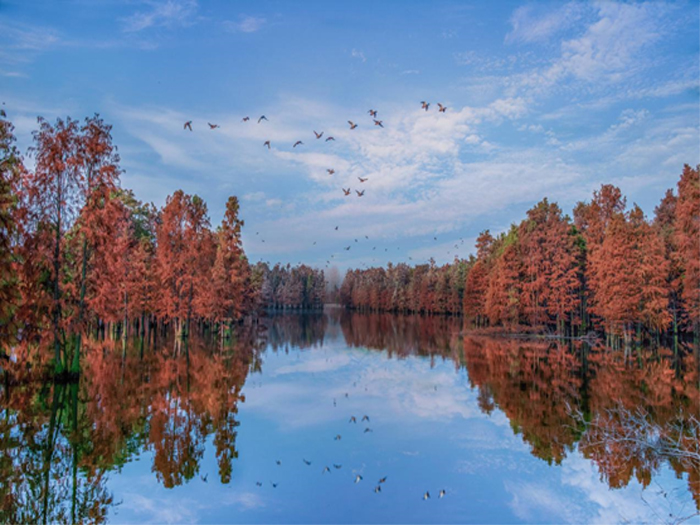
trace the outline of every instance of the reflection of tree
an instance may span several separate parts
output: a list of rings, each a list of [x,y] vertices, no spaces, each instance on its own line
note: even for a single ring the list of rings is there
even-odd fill
[[[321,313],[300,313],[282,314],[270,313],[264,322],[267,332],[267,343],[272,350],[284,349],[288,351],[291,346],[300,349],[304,349],[323,344],[328,325],[328,317]]]
[[[80,383],[43,385],[41,380],[14,384],[5,383],[0,403],[0,522],[102,522],[114,500],[105,487],[109,470],[120,468],[143,449],[150,448],[154,451],[153,471],[165,487],[173,487],[193,478],[198,472],[207,437],[213,434],[221,482],[230,481],[237,452],[235,447],[237,403],[242,400],[241,387],[259,351],[259,342],[255,327],[241,327],[230,345],[222,348],[215,342],[193,340],[184,351],[174,354],[172,341],[165,341],[163,348],[122,352],[121,344],[113,341],[87,341]]]

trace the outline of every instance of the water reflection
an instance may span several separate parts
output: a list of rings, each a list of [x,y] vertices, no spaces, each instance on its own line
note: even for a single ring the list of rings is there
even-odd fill
[[[361,314],[332,309],[324,314],[273,315],[260,325],[242,328],[227,345],[205,339],[193,340],[184,349],[164,340],[155,349],[138,344],[124,352],[119,342],[91,341],[79,383],[53,384],[4,376],[0,423],[0,519],[4,522],[75,522],[117,519],[120,505],[135,507],[136,500],[123,490],[125,480],[140,481],[153,490],[183,488],[195,495],[198,487],[232,486],[224,498],[196,508],[220,521],[338,521],[341,507],[305,514],[319,491],[328,491],[328,500],[348,498],[320,468],[335,461],[364,474],[374,466],[395,472],[390,481],[411,486],[415,473],[451,484],[447,494],[459,493],[466,473],[479,483],[444,505],[440,514],[421,514],[427,507],[413,509],[388,487],[382,493],[383,505],[394,500],[393,514],[386,514],[370,499],[356,517],[377,521],[548,521],[539,507],[528,510],[523,502],[546,490],[537,482],[549,465],[581,470],[592,464],[605,486],[619,490],[635,483],[647,488],[664,469],[671,469],[687,487],[673,501],[693,500],[689,508],[672,508],[667,521],[677,521],[700,508],[700,484],[697,434],[693,434],[693,419],[700,411],[698,356],[659,348],[614,352],[581,344],[500,339],[464,336],[459,318]],[[271,449],[286,465],[303,466],[294,454],[318,455],[307,471],[317,476],[300,482],[297,474],[272,463]],[[498,513],[484,499],[478,511],[480,491],[497,486],[512,496]],[[348,413],[359,415],[373,409],[371,426],[376,432],[366,436],[347,425]],[[257,513],[235,517],[211,511],[225,500]],[[276,514],[259,500],[264,490],[273,490],[283,514]],[[534,479],[519,485],[503,473],[522,471]],[[526,445],[532,461],[513,454],[519,439]],[[346,457],[335,456],[340,444],[330,438],[342,431]],[[685,454],[647,444],[676,443]],[[508,424],[513,442],[497,430],[501,420]],[[239,454],[238,437],[245,431],[245,453]],[[170,516],[176,521],[194,519],[197,514]],[[553,521],[567,520],[567,514],[553,514]],[[649,520],[661,511],[652,505]],[[208,468],[207,455],[211,455],[215,470]],[[266,485],[250,493],[255,482]],[[270,489],[273,478],[280,488]]]

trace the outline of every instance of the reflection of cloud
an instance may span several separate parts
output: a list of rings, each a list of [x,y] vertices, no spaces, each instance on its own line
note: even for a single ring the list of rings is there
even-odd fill
[[[228,492],[218,500],[224,506],[234,505],[238,506],[245,510],[260,508],[265,506],[265,505],[262,499],[258,494],[250,492]]]
[[[336,370],[345,366],[352,361],[345,353],[327,358],[321,358],[308,360],[301,363],[279,367],[270,374],[271,377],[288,374],[297,373],[307,373],[326,372]]]
[[[197,509],[199,505],[192,501],[181,499],[174,501],[168,498],[154,498],[145,496],[142,494],[130,492],[125,492],[123,495],[124,501],[127,502],[129,511],[134,512],[142,517],[143,521],[158,523],[183,523],[185,522],[194,523],[198,521],[198,514]]]

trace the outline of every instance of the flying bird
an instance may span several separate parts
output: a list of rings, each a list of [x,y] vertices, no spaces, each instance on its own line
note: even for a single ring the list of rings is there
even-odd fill
[[[441,103],[437,103],[439,110],[439,112],[445,113],[447,108],[447,107],[442,105]]]
[[[248,116],[246,116],[242,118],[242,122],[248,122],[250,119],[250,117]]]
[[[188,130],[192,131],[192,121],[188,121],[184,123],[183,129],[190,129]]]
[[[383,121],[374,119],[374,124],[383,128]]]
[[[369,416],[365,415],[363,416],[361,421],[365,421],[369,422],[370,420]]]
[[[425,101],[422,101],[421,104],[422,109],[425,109],[423,110],[428,111],[430,105],[431,104]]]
[[[281,465],[281,461],[280,460],[276,460],[276,464],[279,465]]]
[[[303,143],[300,139],[299,141],[295,142],[293,146],[293,148],[297,147],[299,145],[303,145]]]
[[[348,251],[351,249],[351,246],[348,246],[344,248],[347,252]]]
[[[256,482],[256,484],[258,487],[262,487],[262,482],[258,482],[260,481]]]
[[[348,121],[349,125],[350,125],[350,129],[353,130],[357,127],[357,123],[356,125],[353,121]]]
[[[334,137],[332,136],[328,136],[325,140],[326,142],[331,141],[335,141]]]
[[[361,475],[357,474],[355,478],[355,483],[359,483],[359,482],[364,479],[363,478]]]
[[[357,421],[356,422],[356,418],[355,416],[351,416],[350,420],[348,421],[352,423],[356,423]]]
[[[369,179],[367,178],[358,177],[358,180],[362,183],[363,183]]]
[[[279,483],[275,483],[271,482],[271,484],[273,488],[277,488],[278,484]]]
[[[378,483],[381,484],[386,482],[387,478],[387,476],[385,476],[380,479]]]
[[[305,459],[303,459],[303,461],[307,466],[311,465],[311,461],[309,461]]]
[[[355,190],[358,196],[358,197],[362,197],[364,195],[365,191],[366,190],[359,191]]]
[[[269,140],[264,142],[264,146],[268,146],[266,147],[269,149],[271,148],[271,144]]]
[[[266,115],[262,115],[262,117],[261,115],[257,122],[259,123],[263,120],[269,120],[264,116]]]
[[[217,124],[213,124],[208,122],[209,123],[207,123],[210,129],[213,129],[211,130],[221,127]]]
[[[338,226],[336,226],[335,228],[336,232],[338,230]]]
[[[377,493],[381,492],[381,486],[379,485],[375,487],[374,492]]]
[[[343,439],[340,437],[342,436],[338,434],[338,436],[337,434],[334,438],[334,440],[339,440]]]
[[[430,498],[430,495],[428,491],[425,491],[427,492],[423,495],[423,499],[426,500]]]
[[[349,187],[348,189],[342,188],[343,191],[345,196],[349,196],[351,192],[351,190]],[[336,228],[337,230],[337,227]]]
[[[324,133],[323,131],[319,133],[318,134],[315,130],[313,131],[316,137],[316,139],[321,139]]]
[[[377,115],[377,111],[372,109],[371,108],[368,112],[368,115],[369,113],[371,117],[376,117]]]
[[[342,465],[337,464],[333,464],[334,468],[338,469],[342,468]]]
[[[367,433],[372,432],[372,429],[368,427],[366,429],[365,427],[364,433]]]
[[[439,498],[443,498],[445,496],[446,492],[444,489],[441,489],[439,493]]]
[[[325,466],[322,472],[323,475],[325,472],[329,472],[330,474],[330,470],[328,466]]]
[[[335,170],[331,168],[332,169],[327,169],[327,171],[329,175],[333,175],[335,172]]]

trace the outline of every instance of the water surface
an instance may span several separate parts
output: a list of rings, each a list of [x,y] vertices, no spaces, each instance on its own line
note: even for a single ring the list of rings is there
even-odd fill
[[[659,430],[698,413],[697,357],[658,349],[634,349],[626,353],[585,346],[461,335],[461,321],[451,318],[358,314],[332,310],[322,314],[275,315],[265,319],[259,327],[241,328],[235,340],[222,346],[211,340],[192,341],[187,349],[177,348],[169,341],[157,341],[158,350],[136,345],[124,354],[119,344],[96,343],[87,356],[79,385],[4,385],[0,429],[0,473],[3,521],[64,521],[105,519],[110,522],[473,523],[555,523],[676,522],[698,511],[698,472],[683,462],[645,455],[637,449],[607,439],[618,423],[610,409],[642,410]],[[604,432],[587,432],[579,417],[605,422]]]

